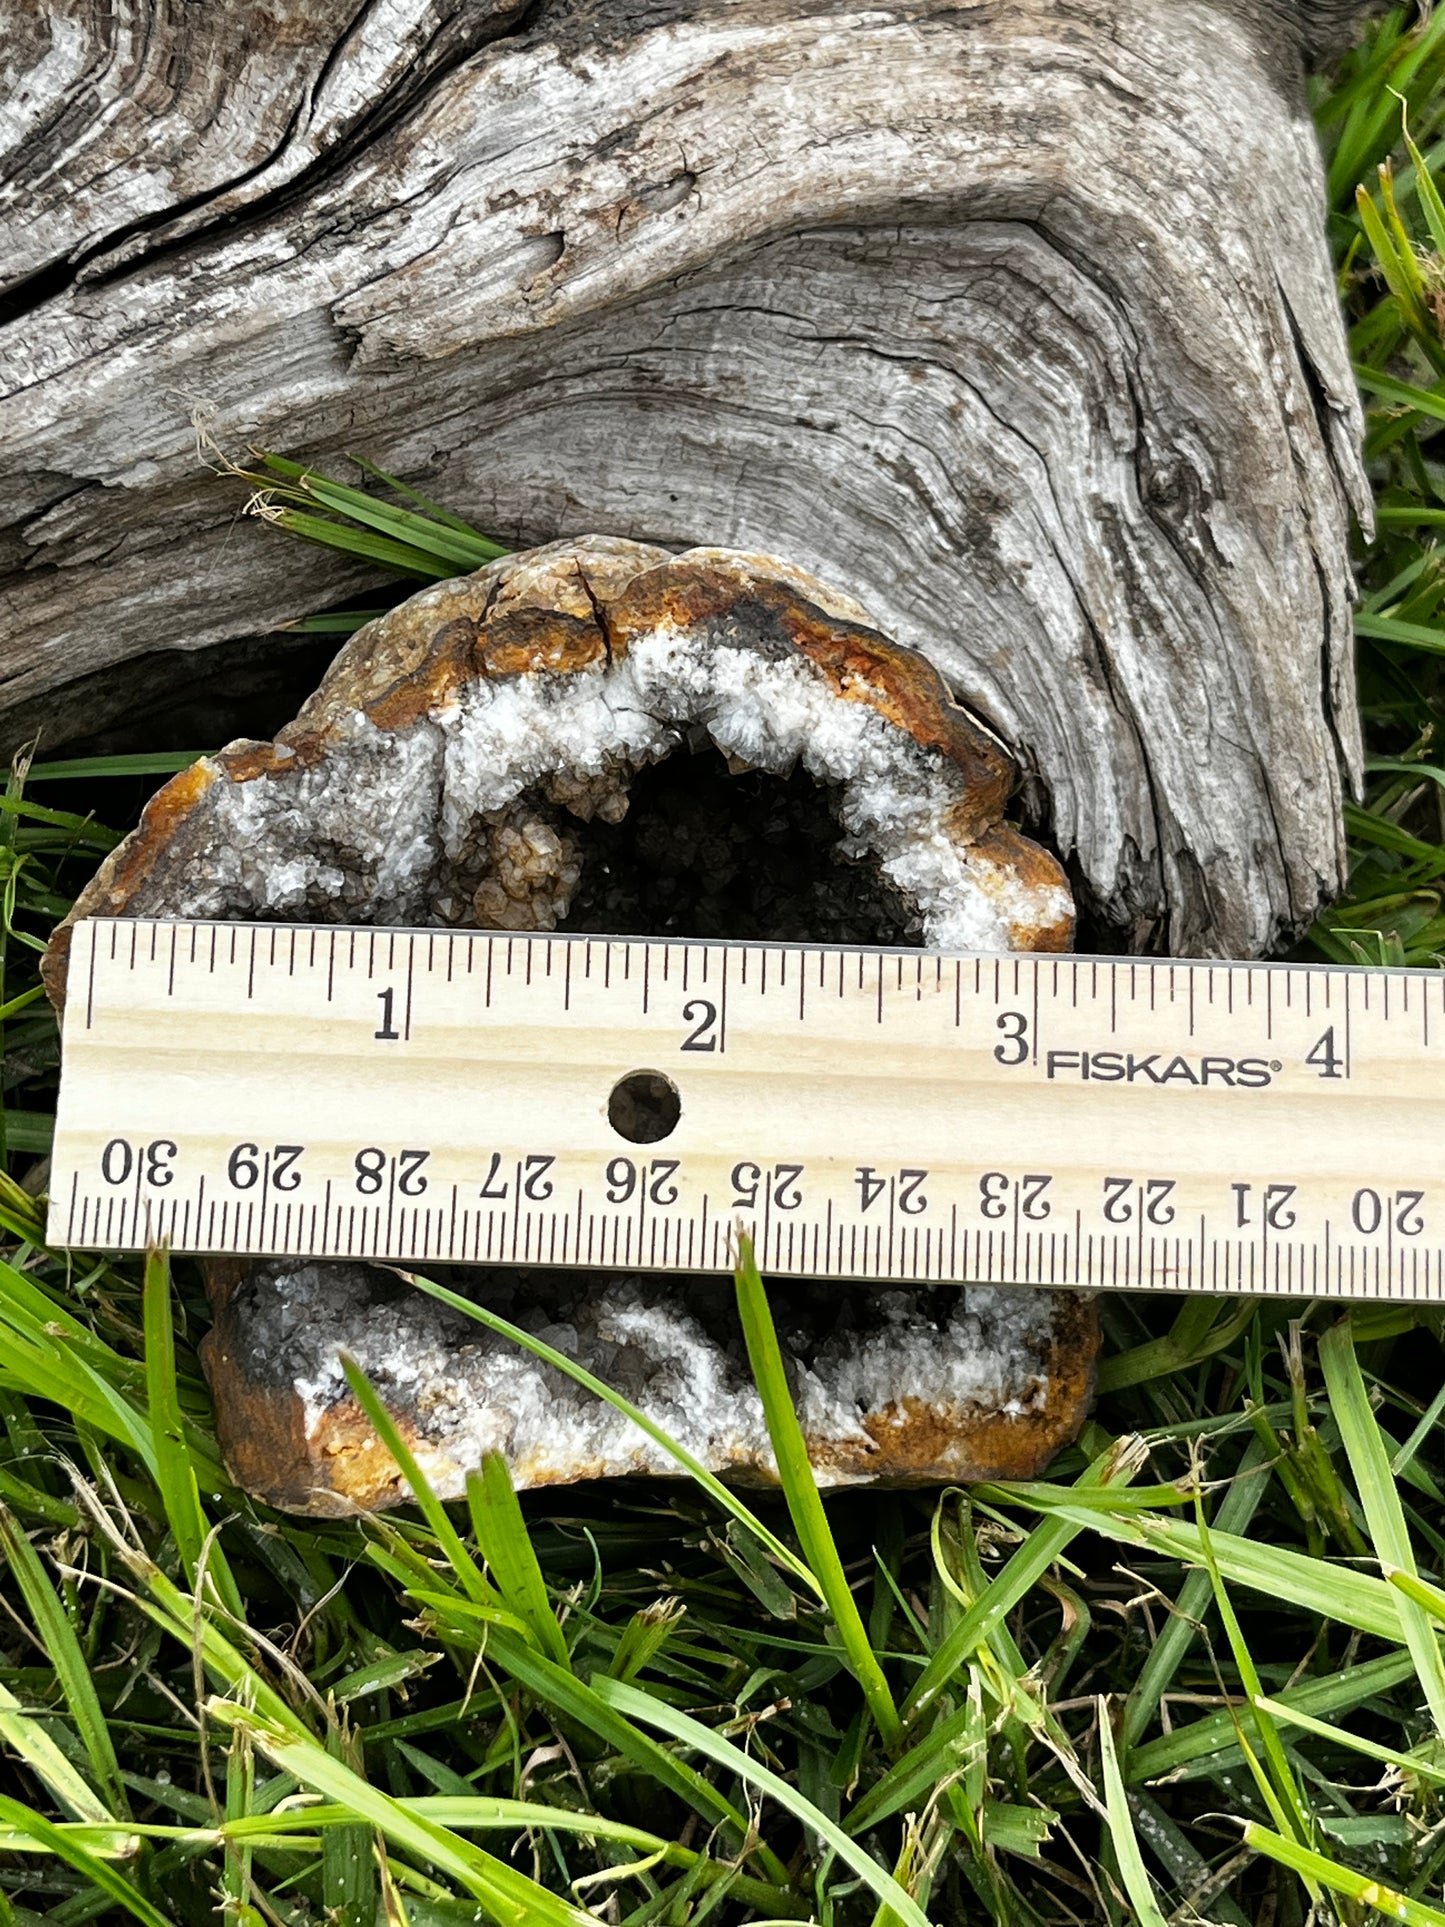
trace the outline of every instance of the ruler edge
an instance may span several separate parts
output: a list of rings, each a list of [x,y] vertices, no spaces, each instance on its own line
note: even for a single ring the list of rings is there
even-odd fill
[[[191,917],[109,917],[93,914],[73,924],[69,966],[80,962],[87,972],[87,1029],[103,923],[157,932],[246,930],[323,937],[385,935],[414,947],[418,939],[538,945],[645,946],[655,952],[676,949],[743,955],[748,952],[909,960],[934,959],[941,965],[1090,966],[1133,969],[1301,974],[1357,982],[1412,980],[1440,983],[1445,1005],[1445,971],[1427,966],[1374,965],[1291,959],[1226,959],[1062,951],[971,951],[915,946],[633,935],[601,932],[502,931],[453,926],[369,925]],[[1045,1286],[1035,1282],[893,1277],[886,1279],[830,1272],[822,1282],[879,1289],[949,1289],[1054,1290],[1092,1295],[1114,1288],[1132,1296],[1210,1294],[1204,1284],[1154,1283],[1115,1287],[1068,1281]],[[294,1263],[369,1263],[401,1273],[418,1268],[416,1258],[198,1249],[189,1246],[177,1256]],[[1348,1303],[1429,1304],[1445,1302],[1444,1285],[1439,1296],[1389,1297],[1326,1294],[1326,1301]],[[66,1001],[60,1014],[61,1073],[56,1106],[56,1139],[60,1135],[66,1028],[75,1005],[68,976]],[[727,1278],[727,1268],[676,1268],[651,1265],[639,1267],[647,1276]],[[478,1272],[533,1268],[505,1260],[475,1262],[449,1258],[421,1261]],[[53,1244],[54,1249],[79,1253],[145,1253],[153,1245],[130,1242],[114,1246]],[[1262,1297],[1309,1301],[1321,1294],[1288,1288],[1263,1291]],[[581,1273],[599,1267],[551,1260],[544,1268]],[[815,1274],[769,1269],[777,1280],[805,1282]],[[50,1213],[60,1209],[60,1202],[46,1193],[48,1243]]]
[[[1118,968],[1253,971],[1337,976],[1352,981],[1415,979],[1445,984],[1445,969],[1430,966],[1347,964],[1323,960],[1218,958],[1067,951],[977,951],[910,946],[635,935],[599,932],[489,930],[470,926],[376,925],[180,917],[109,917],[95,913],[72,924],[71,967],[78,943],[88,942],[92,966],[95,960],[96,926],[112,924],[159,930],[250,930],[323,936],[382,935],[410,940],[461,939],[470,942],[508,942],[535,945],[641,945],[655,950],[685,948],[696,951],[775,952],[912,959],[927,958],[950,964],[957,962],[1043,966],[1086,965]],[[74,1002],[68,979],[63,1016],[68,1016]]]

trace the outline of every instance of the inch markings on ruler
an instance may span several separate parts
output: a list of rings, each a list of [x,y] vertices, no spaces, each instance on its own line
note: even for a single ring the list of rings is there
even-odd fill
[[[1028,955],[993,958],[850,947],[95,919],[75,928],[51,1182],[50,1239],[63,1246],[350,1258],[407,1264],[458,1263],[727,1272],[742,1227],[772,1274],[896,1283],[983,1283],[1445,1300],[1445,972]]]

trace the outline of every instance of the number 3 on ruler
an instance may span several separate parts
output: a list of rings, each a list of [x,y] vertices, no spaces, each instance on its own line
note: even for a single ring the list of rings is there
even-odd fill
[[[1030,1045],[1028,1035],[1028,1020],[1024,1013],[1010,1010],[999,1015],[996,1020],[996,1028],[1004,1033],[1005,1043],[995,1046],[993,1054],[999,1064],[1012,1067],[1024,1063],[1030,1055]]]

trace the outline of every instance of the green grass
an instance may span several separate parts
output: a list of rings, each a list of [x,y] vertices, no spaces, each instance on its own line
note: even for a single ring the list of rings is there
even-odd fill
[[[270,1513],[228,1484],[194,1347],[207,1315],[193,1270],[50,1253],[30,1189],[55,1093],[56,1027],[36,991],[36,949],[115,836],[99,824],[137,785],[189,759],[159,755],[60,762],[14,774],[0,803],[0,1155],[0,1725],[0,1920],[278,1923],[649,1922],[996,1922],[1445,1923],[1445,1370],[1440,1313],[1427,1308],[1111,1299],[1098,1407],[1082,1440],[1037,1483],[819,1500],[803,1461],[761,1279],[744,1265],[738,1306],[784,1481],[781,1494],[736,1494],[674,1448],[677,1479],[517,1498],[498,1459],[479,1469],[464,1506],[442,1507],[391,1437],[420,1503],[381,1518],[309,1523]],[[1445,172],[1445,18],[1398,14],[1319,88],[1318,112],[1331,160],[1332,233],[1369,415],[1381,534],[1362,554],[1360,674],[1372,763],[1366,792],[1350,809],[1351,887],[1300,950],[1334,959],[1438,964],[1445,944],[1445,787],[1440,730],[1445,651],[1445,210],[1429,181]],[[373,474],[356,490],[262,457],[265,512],[293,534],[338,542],[410,578],[448,576],[497,550],[454,516]],[[353,1366],[353,1386],[387,1437],[385,1413]],[[343,634],[360,612],[297,624]]]
[[[1445,143],[1445,10],[1422,24],[1403,7],[1386,19],[1318,90],[1317,116],[1330,160],[1331,231],[1358,374],[1369,411],[1367,457],[1376,491],[1378,538],[1362,556],[1358,663],[1369,755],[1367,793],[1345,813],[1352,858],[1350,890],[1312,932],[1311,950],[1331,960],[1437,965],[1445,942],[1445,729],[1445,556],[1438,544],[1445,521],[1445,480],[1439,463],[1445,398],[1445,207],[1438,189]]]

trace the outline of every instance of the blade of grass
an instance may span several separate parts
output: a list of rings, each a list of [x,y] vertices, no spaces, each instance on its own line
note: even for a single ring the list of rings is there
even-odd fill
[[[809,1568],[816,1575],[847,1662],[859,1684],[885,1747],[895,1746],[901,1733],[899,1718],[883,1670],[872,1649],[827,1519],[790,1391],[764,1287],[756,1265],[751,1239],[741,1236],[735,1278],[738,1307],[753,1376],[759,1392],[786,1502]]]
[[[1433,179],[1426,159],[1410,134],[1407,127],[1402,126],[1402,139],[1414,170],[1415,191],[1437,255],[1445,259],[1445,205]]]
[[[0,1547],[19,1587],[83,1745],[110,1818],[127,1817],[129,1812],[115,1749],[88,1664],[77,1634],[30,1540],[13,1516],[0,1506]]]
[[[1402,1651],[1297,1685],[1273,1696],[1277,1702],[1321,1718],[1344,1714],[1377,1695],[1383,1695],[1414,1678],[1413,1662],[1408,1652]],[[1236,1751],[1237,1715],[1231,1708],[1207,1715],[1133,1750],[1126,1770],[1131,1784],[1164,1778],[1196,1761]]]
[[[1107,1823],[1121,1877],[1139,1927],[1167,1927],[1142,1857],[1119,1767],[1107,1702],[1101,1697],[1097,1702],[1098,1728]]]
[[[321,1883],[323,1908],[328,1927],[375,1927],[380,1896],[376,1857],[372,1849],[373,1836],[368,1828],[354,1824],[326,1831],[321,1844]],[[342,1725],[333,1727],[327,1735],[327,1751],[354,1771],[364,1767],[364,1756],[359,1740]]]
[[[549,1713],[571,1721],[603,1741],[621,1757],[699,1812],[711,1824],[729,1828],[738,1844],[750,1837],[746,1819],[711,1783],[621,1716],[596,1689],[596,1680],[589,1684],[542,1656],[536,1649],[494,1621],[487,1624],[484,1650],[491,1664],[515,1678]],[[447,1602],[414,1587],[411,1594],[420,1603],[458,1615],[481,1615],[488,1610],[467,1601]],[[786,1869],[764,1842],[754,1848],[770,1879],[786,1882]]]
[[[1212,1551],[1224,1578],[1313,1614],[1399,1644],[1405,1639],[1393,1589],[1382,1579],[1275,1544],[1262,1544],[1243,1536],[1214,1531],[1211,1535]],[[1118,1541],[1191,1566],[1208,1567],[1197,1526],[1183,1520],[1125,1513],[1113,1514],[1092,1508],[1052,1508],[1047,1523],[1099,1532]]]
[[[1387,1583],[1411,1600],[1439,1624],[1445,1625],[1445,1591],[1415,1574],[1386,1565],[1383,1569]]]
[[[245,1606],[220,1544],[213,1540],[207,1549],[208,1525],[201,1505],[195,1469],[188,1448],[177,1387],[169,1257],[164,1250],[153,1249],[146,1254],[143,1275],[143,1320],[149,1412],[158,1490],[190,1585],[199,1591],[202,1559],[217,1596],[236,1620],[244,1623]]]
[[[352,635],[368,623],[388,613],[384,608],[353,611],[339,611],[296,618],[276,625],[278,629],[290,633]]]
[[[207,1715],[219,1724],[247,1731],[255,1746],[281,1770],[348,1810],[354,1822],[374,1827],[387,1839],[421,1858],[422,1863],[444,1872],[483,1905],[503,1927],[595,1927],[592,1916],[565,1901],[494,1856],[385,1794],[309,1737],[279,1728],[232,1701],[213,1699],[207,1703]]]
[[[1258,1927],[1258,1915],[1239,1906],[1221,1884],[1209,1858],[1197,1848],[1160,1802],[1142,1789],[1133,1788],[1129,1795],[1129,1808],[1138,1836],[1181,1896],[1181,1903],[1171,1918],[1176,1924],[1188,1919],[1192,1927],[1206,1918],[1212,1927]]]
[[[1371,773],[1403,773],[1415,780],[1431,781],[1445,789],[1445,770],[1423,762],[1377,756],[1371,756],[1366,759],[1366,768]]]
[[[243,1823],[253,1814],[255,1789],[254,1752],[249,1735],[235,1728],[231,1733],[226,1765],[225,1816],[227,1827]],[[235,1840],[227,1833],[220,1882],[223,1918],[236,1918],[249,1904],[252,1878],[253,1848],[243,1840]]]
[[[278,506],[262,497],[250,510],[269,523],[304,540],[360,557],[394,573],[432,581],[446,579],[456,573],[455,565],[413,545],[386,538],[367,529],[353,529],[341,523],[295,508]]]
[[[6,773],[5,788],[0,800],[6,807],[0,818],[0,852],[14,853],[19,822],[9,806],[18,801],[23,793],[27,764],[24,757],[14,757]],[[11,937],[20,934],[15,930],[13,913],[15,870],[7,869],[8,880],[5,891],[5,914],[0,917],[0,1003],[6,1001],[8,992],[7,978]],[[13,1137],[9,1109],[5,1097],[4,1081],[0,1078],[0,1169],[8,1171],[11,1150],[21,1148]],[[0,1023],[0,1064],[3,1064],[5,1049],[4,1027]]]
[[[481,1574],[387,1410],[368,1378],[348,1353],[342,1352],[339,1359],[352,1393],[405,1477],[414,1499],[468,1596],[475,1602],[490,1606],[499,1603],[497,1594]]]
[[[1445,1384],[1442,1385],[1408,1437],[1391,1459],[1391,1472],[1397,1478],[1405,1475],[1423,1446],[1432,1435],[1445,1409]]]
[[[1426,390],[1372,368],[1357,365],[1355,371],[1357,381],[1361,387],[1383,399],[1434,419],[1445,421],[1445,397],[1433,390]]]
[[[936,1722],[929,1732],[890,1766],[889,1770],[862,1795],[846,1816],[846,1830],[855,1835],[871,1828],[903,1809],[925,1804],[931,1791],[960,1767],[974,1727],[974,1709],[971,1701]]]
[[[1150,1644],[1136,1681],[1128,1693],[1120,1723],[1119,1740],[1127,1764],[1154,1715],[1161,1699],[1199,1633],[1199,1626],[1212,1594],[1212,1579],[1207,1569],[1187,1575],[1167,1622]],[[1258,1469],[1265,1459],[1265,1447],[1256,1439],[1251,1440],[1217,1512],[1217,1529],[1234,1534],[1246,1532],[1256,1510],[1269,1487],[1267,1477]]]
[[[481,1473],[468,1476],[467,1487],[469,1509],[479,1549],[505,1604],[531,1630],[541,1651],[555,1663],[570,1670],[571,1655],[548,1596],[542,1572],[526,1526],[505,1459],[496,1452],[485,1455]]]
[[[23,1758],[51,1792],[58,1803],[80,1822],[101,1825],[112,1824],[115,1816],[52,1739],[41,1720],[29,1712],[7,1687],[0,1683],[0,1740]]]
[[[39,984],[19,993],[0,1004],[0,1020],[3,1020],[36,1002],[46,994],[44,984]]]
[[[77,841],[107,853],[121,841],[120,835],[89,818],[69,811],[61,811],[29,801],[15,789],[0,796],[0,811],[8,822],[36,823],[69,831]]]
[[[404,1810],[461,1832],[514,1831],[550,1831],[617,1843],[681,1869],[700,1869],[703,1886],[709,1887],[722,1879],[736,1879],[733,1893],[753,1906],[806,1920],[811,1910],[792,1893],[751,1876],[737,1874],[736,1867],[635,1825],[593,1812],[524,1800],[469,1794],[399,1797],[396,1803]],[[347,1806],[330,1804],[277,1815],[258,1815],[218,1830],[233,1841],[284,1839],[285,1835],[343,1828],[355,1824],[354,1812]]]
[[[1355,619],[1357,636],[1402,644],[1431,653],[1445,654],[1445,629],[1430,628],[1420,623],[1402,621],[1391,618],[1361,614]]]
[[[28,774],[28,782],[55,780],[69,781],[116,777],[174,774],[191,766],[208,752],[198,750],[145,752],[57,760],[33,763]]]
[[[1244,1844],[1251,1851],[1262,1854],[1320,1886],[1365,1906],[1370,1906],[1409,1927],[1445,1927],[1445,1913],[1341,1865],[1323,1855],[1273,1833],[1253,1821],[1244,1824]]]
[[[1414,1578],[1417,1571],[1404,1510],[1390,1465],[1389,1452],[1376,1421],[1359,1364],[1350,1318],[1346,1315],[1319,1339],[1319,1354],[1331,1408],[1349,1462],[1376,1556],[1383,1565]],[[1438,1736],[1445,1738],[1445,1669],[1435,1626],[1419,1604],[1397,1589],[1398,1608],[1404,1639],[1412,1655]]]
[[[1092,1514],[1065,1515],[1061,1508],[1029,1533],[1002,1571],[996,1575],[931,1656],[904,1704],[904,1726],[911,1729],[949,1683],[960,1666],[974,1653],[1080,1533],[1093,1524]],[[1148,1454],[1136,1438],[1112,1442],[1081,1475],[1081,1486],[1128,1484]],[[993,1488],[1007,1501],[1008,1487]]]
[[[149,1927],[174,1927],[171,1923],[118,1872],[59,1827],[16,1800],[0,1794],[0,1822],[34,1840],[40,1848],[69,1865],[96,1889]]]
[[[1265,1765],[1257,1761],[1242,1731],[1239,1743],[1262,1798],[1277,1823],[1305,1845],[1311,1837],[1309,1814],[1274,1724],[1267,1713],[1255,1713],[1254,1724],[1265,1754]],[[1212,1535],[1203,1516],[1202,1495],[1197,1504],[1197,1525],[1216,1606],[1249,1706],[1253,1707],[1264,1694],[1257,1669],[1214,1556]]]
[[[53,1114],[7,1109],[5,1113],[5,1141],[9,1150],[48,1156],[53,1144],[55,1121]]]
[[[882,1903],[911,1927],[929,1927],[926,1917],[911,1896],[855,1841],[788,1782],[689,1715],[654,1698],[632,1685],[597,1675],[591,1684],[606,1702],[641,1723],[653,1725],[774,1800],[826,1844]]]
[[[524,1348],[628,1417],[694,1479],[702,1489],[756,1538],[778,1564],[808,1587],[821,1600],[823,1596],[819,1582],[803,1561],[761,1522],[714,1474],[635,1405],[559,1351],[490,1310],[417,1273],[402,1273],[416,1288]]]
[[[510,552],[473,525],[366,458],[352,454],[347,457],[360,469],[416,504],[428,518],[493,549],[497,557]]]
[[[290,484],[290,493],[318,503],[333,514],[345,516],[380,533],[407,542],[439,559],[473,570],[507,553],[506,549],[450,514],[419,514],[389,504],[370,491],[339,482],[299,463],[273,454],[261,454],[261,465]],[[368,463],[364,465],[373,475],[417,500],[424,499]]]
[[[1415,1775],[1433,1784],[1445,1786],[1445,1770],[1425,1760],[1355,1734],[1333,1723],[1318,1720],[1278,1699],[1261,1696],[1268,1711],[1273,1717],[1335,1745],[1342,1745],[1378,1762]]]
[[[1208,1298],[1187,1299],[1169,1333],[1133,1349],[1102,1360],[1098,1372],[1098,1391],[1116,1391],[1188,1368],[1231,1346],[1253,1319],[1257,1300],[1246,1298],[1236,1303],[1219,1303]]]

